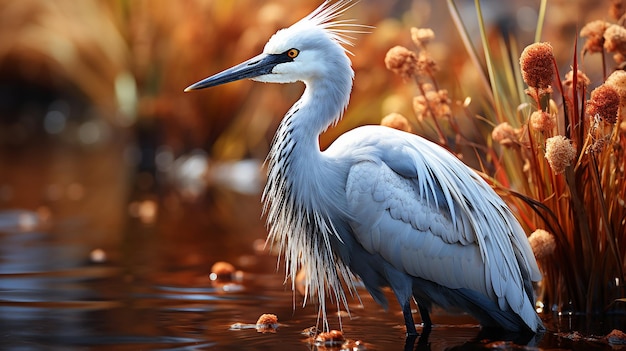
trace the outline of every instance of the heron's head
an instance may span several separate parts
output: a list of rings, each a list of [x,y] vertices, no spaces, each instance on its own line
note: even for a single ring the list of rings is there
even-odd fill
[[[353,75],[344,45],[351,45],[350,38],[345,33],[358,32],[353,30],[345,29],[346,26],[362,26],[351,24],[346,21],[333,21],[354,4],[349,0],[329,4],[328,0],[306,17],[289,27],[280,30],[272,36],[265,46],[262,53],[240,64],[202,80],[186,88],[185,91],[195,90],[219,85],[243,79],[250,79],[263,82],[282,83],[288,83],[298,81],[308,82],[315,79],[322,79],[342,75],[351,80]]]

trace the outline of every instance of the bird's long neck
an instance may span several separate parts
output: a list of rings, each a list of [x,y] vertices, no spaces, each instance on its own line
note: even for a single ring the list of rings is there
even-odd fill
[[[302,96],[291,108],[281,122],[275,135],[270,152],[268,156],[270,173],[268,187],[275,181],[283,182],[291,187],[293,192],[304,192],[317,185],[309,183],[315,180],[311,172],[315,173],[323,164],[319,143],[319,135],[332,125],[336,124],[341,118],[348,103],[352,84],[352,74],[346,74],[344,69],[343,74],[329,75],[322,79],[315,79],[305,82],[306,87]],[[353,73],[348,65],[348,72]]]
[[[337,262],[331,246],[331,239],[337,235],[336,224],[331,217],[345,212],[345,206],[341,205],[342,196],[338,191],[343,188],[347,170],[342,169],[339,165],[323,155],[319,146],[319,135],[340,119],[347,104],[352,83],[352,76],[348,76],[343,82],[337,82],[335,77],[306,83],[306,88],[302,97],[289,111],[280,124],[274,139],[268,158],[268,181],[263,194],[264,210],[269,228],[268,242],[278,244],[280,252],[284,254],[287,274],[292,277],[292,288],[299,268],[305,270],[307,290],[309,294],[317,295],[325,322],[325,283],[329,286],[337,302],[342,301],[347,307],[347,302],[342,286],[340,276],[348,276],[348,267]]]
[[[315,80],[310,82],[306,82],[306,88],[300,100],[291,108],[282,121],[277,132],[277,137],[282,135],[279,133],[289,133],[293,135],[299,143],[315,148],[319,151],[319,135],[324,132],[327,128],[337,123],[342,118],[343,112],[348,104],[349,96],[352,86],[352,81],[351,77],[346,81],[337,77],[333,79]],[[281,140],[275,139],[275,143]]]
[[[275,135],[268,158],[269,173],[266,193],[272,190],[285,192],[274,196],[291,197],[299,206],[312,207],[318,203],[306,203],[313,201],[318,193],[317,189],[325,179],[322,174],[326,169],[325,161],[320,150],[319,141],[319,135],[340,119],[347,103],[351,86],[351,80],[347,90],[330,89],[329,85],[334,87],[336,82],[328,81],[317,81],[306,83],[306,87],[302,96],[292,107],[282,120]]]

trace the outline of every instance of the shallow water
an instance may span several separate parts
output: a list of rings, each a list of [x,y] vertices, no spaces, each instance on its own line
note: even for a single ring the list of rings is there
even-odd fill
[[[121,143],[117,145],[81,150],[54,145],[3,150],[0,154],[2,169],[0,179],[0,350],[306,350],[316,348],[301,331],[317,324],[317,308],[313,305],[302,308],[302,297],[283,285],[283,270],[276,268],[276,257],[259,248],[265,235],[258,195],[244,195],[214,185],[192,199],[156,178],[146,182],[144,175],[135,176],[136,164],[128,161],[129,145]],[[483,334],[474,320],[464,315],[436,311],[433,316],[435,326],[428,340],[406,345],[402,315],[392,295],[390,310],[385,312],[361,289],[361,302],[351,300],[351,315],[341,318],[345,338],[361,343],[361,350],[461,350],[510,349],[518,346],[500,341],[504,336]],[[554,331],[565,332],[579,327],[570,317],[549,324],[551,330],[533,344],[540,349],[609,349],[598,342],[574,342],[555,336]],[[232,330],[233,323],[254,323],[262,313],[277,314],[280,325],[276,333],[260,333],[253,329]],[[231,262],[239,272],[232,281],[213,281],[209,276],[212,264],[218,261]],[[596,327],[599,334],[611,327],[592,321],[583,328]],[[339,329],[339,319],[331,308],[330,327]]]

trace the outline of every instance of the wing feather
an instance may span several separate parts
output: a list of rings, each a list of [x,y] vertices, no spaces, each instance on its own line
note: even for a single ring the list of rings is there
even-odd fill
[[[441,234],[453,231],[452,221],[443,214],[435,207],[419,200],[411,183],[382,163],[364,162],[353,166],[353,174],[369,175],[359,180],[350,175],[347,189],[349,209],[354,210],[360,221],[353,223],[355,237],[369,253],[379,253],[395,267],[414,276],[427,279],[451,288],[469,287],[487,294],[480,251],[476,245],[464,245],[459,242],[448,242]],[[466,263],[473,264],[473,269],[469,271],[470,275],[462,279],[457,275],[449,273],[462,270],[462,266],[454,267],[455,257],[463,257]],[[378,197],[380,201],[375,200],[376,194],[385,193],[385,197]],[[355,182],[371,184],[368,186],[356,185]],[[429,202],[434,205],[434,199]],[[464,286],[468,281],[470,286]]]
[[[351,154],[353,164],[348,173],[346,188],[348,208],[354,215],[352,225],[355,236],[367,251],[380,254],[397,269],[419,278],[427,279],[449,288],[469,288],[489,297],[504,310],[510,308],[517,313],[529,316],[535,309],[530,304],[525,287],[526,273],[532,281],[540,280],[540,275],[525,234],[519,224],[503,201],[480,177],[451,154],[433,143],[413,135],[379,127],[360,127],[358,146],[352,145],[346,149],[362,151]],[[362,136],[371,133],[371,139]],[[349,134],[345,141],[351,142]],[[530,325],[534,322],[525,320]]]

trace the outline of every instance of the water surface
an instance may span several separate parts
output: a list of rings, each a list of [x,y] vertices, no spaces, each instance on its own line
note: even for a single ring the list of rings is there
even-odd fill
[[[0,332],[0,350],[308,350],[316,348],[302,330],[316,325],[319,315],[315,304],[302,308],[302,297],[283,284],[283,267],[277,268],[276,257],[261,249],[266,233],[262,220],[258,194],[245,194],[213,185],[191,198],[164,182],[159,174],[137,174],[137,164],[128,161],[129,145],[121,143],[111,146],[77,150],[59,144],[5,149],[0,153]],[[361,300],[351,300],[350,317],[343,313],[341,320],[345,337],[361,344],[361,350],[472,350],[517,348],[509,342],[501,342],[504,336],[481,334],[477,323],[468,316],[437,311],[433,315],[435,326],[427,341],[406,344],[401,312],[390,294],[391,309],[385,311],[361,288]],[[580,327],[569,318],[550,324],[551,331],[531,344],[540,349],[607,349],[602,344],[591,342],[572,342],[554,335],[554,331],[566,331]],[[235,323],[254,323],[262,313],[277,314],[281,327],[274,333],[260,333],[253,329],[232,330]],[[239,271],[232,281],[212,281],[209,276],[213,264],[219,261],[230,262]],[[331,328],[340,329],[336,309],[329,311]],[[601,332],[608,327],[592,322]]]

